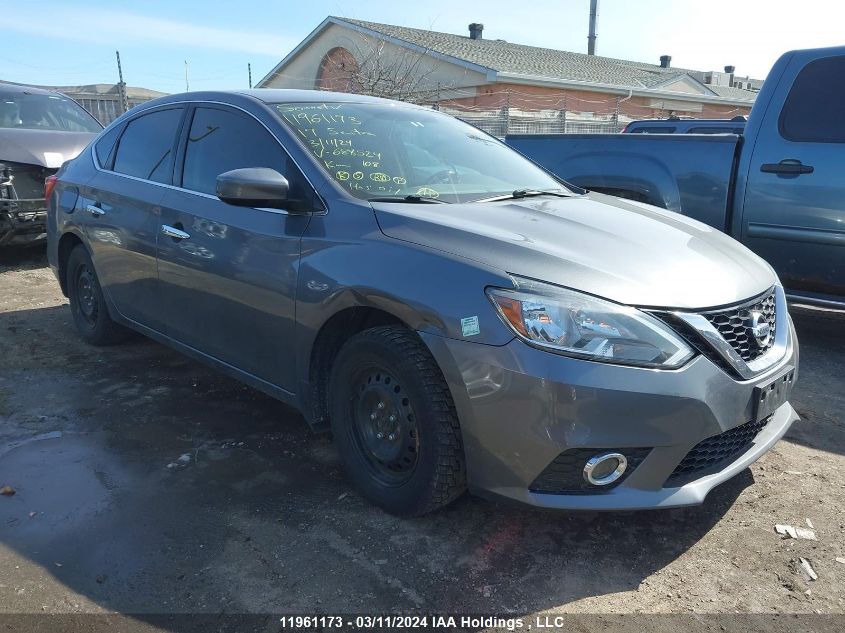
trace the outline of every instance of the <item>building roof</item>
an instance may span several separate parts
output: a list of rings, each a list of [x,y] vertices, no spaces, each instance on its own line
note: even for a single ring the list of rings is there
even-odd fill
[[[117,95],[118,91],[117,84],[107,84],[103,83],[75,86],[40,86],[22,84],[15,82],[11,82],[0,80],[0,84],[29,89],[35,89],[44,92],[58,92],[70,95],[84,95],[94,97],[97,95]],[[127,97],[131,99],[137,98],[144,99],[151,99],[167,95],[165,93],[140,87],[126,86]]]
[[[518,44],[496,39],[472,39],[467,36],[331,16],[327,21],[343,23],[413,45],[432,52],[506,75],[601,84],[631,89],[656,89],[677,79],[688,77],[708,90],[714,96],[733,101],[754,101],[756,92],[737,88],[704,85],[699,79],[704,72],[678,68],[663,68],[659,65]]]

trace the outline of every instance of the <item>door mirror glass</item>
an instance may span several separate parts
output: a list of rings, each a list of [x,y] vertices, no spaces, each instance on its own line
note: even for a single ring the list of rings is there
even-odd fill
[[[237,206],[277,208],[291,210],[297,210],[290,208],[300,206],[288,199],[289,189],[288,179],[274,169],[262,167],[236,169],[225,172],[216,177],[216,193],[219,199],[229,204]]]

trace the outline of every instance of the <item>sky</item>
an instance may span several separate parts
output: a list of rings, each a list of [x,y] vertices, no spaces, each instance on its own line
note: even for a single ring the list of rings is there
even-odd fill
[[[427,0],[421,3],[398,0],[368,0],[359,4],[334,0],[289,1],[285,0],[147,0],[131,2],[116,0],[1,0],[3,45],[0,49],[0,79],[42,85],[74,85],[117,82],[115,51],[119,49],[126,84],[168,92],[186,90],[186,65],[190,90],[245,88],[248,84],[247,64],[251,64],[254,84],[329,15],[463,34],[471,22],[483,22],[485,38],[586,53],[589,0],[487,0],[483,1]],[[737,75],[763,79],[778,56],[786,50],[845,44],[845,2],[839,0],[681,0],[599,0],[597,54],[658,64],[660,55],[671,54],[673,66],[705,71],[735,65]]]

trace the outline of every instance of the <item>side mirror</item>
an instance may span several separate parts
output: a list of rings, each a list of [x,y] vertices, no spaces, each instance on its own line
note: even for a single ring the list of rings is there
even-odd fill
[[[224,202],[236,206],[277,208],[292,210],[301,210],[301,204],[288,198],[289,190],[288,180],[278,172],[272,169],[263,167],[237,169],[222,173],[216,178],[216,193],[218,198]]]

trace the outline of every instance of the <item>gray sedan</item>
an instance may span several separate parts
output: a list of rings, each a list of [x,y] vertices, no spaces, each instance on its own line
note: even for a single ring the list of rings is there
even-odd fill
[[[551,508],[620,509],[666,507],[701,503],[712,488],[747,467],[781,437],[798,417],[787,400],[797,374],[798,347],[781,286],[769,265],[719,231],[665,210],[580,190],[561,181],[488,135],[458,120],[421,107],[361,96],[309,91],[259,90],[175,95],[147,103],[117,120],[49,183],[48,254],[81,336],[94,345],[116,344],[134,329],[297,407],[315,430],[331,430],[352,484],[369,500],[392,513],[407,517],[433,511],[469,490]]]

